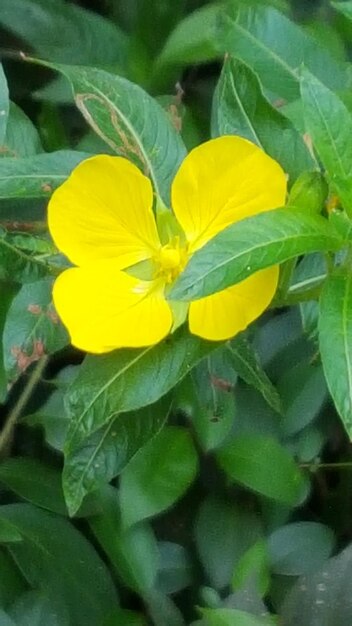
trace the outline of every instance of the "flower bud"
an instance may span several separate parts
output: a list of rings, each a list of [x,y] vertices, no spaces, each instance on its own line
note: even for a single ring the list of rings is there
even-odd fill
[[[319,171],[313,171],[311,172],[305,172],[298,177],[291,189],[288,201],[288,207],[296,208],[311,214],[316,214],[321,212],[324,206],[328,191],[327,183]]]

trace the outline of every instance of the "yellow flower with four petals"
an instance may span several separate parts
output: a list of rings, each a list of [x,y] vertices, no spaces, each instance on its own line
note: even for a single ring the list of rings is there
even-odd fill
[[[65,183],[55,191],[50,201],[48,212],[49,229],[56,245],[75,266],[64,271],[56,280],[53,292],[54,304],[76,347],[92,353],[104,353],[120,347],[143,347],[159,342],[188,317],[189,331],[194,334],[213,341],[229,339],[244,329],[266,309],[275,294],[278,278],[278,266],[259,271],[234,286],[190,303],[174,303],[168,296],[173,283],[184,269],[191,256],[217,234],[228,226],[247,217],[283,206],[286,194],[286,176],[279,164],[250,142],[237,136],[223,136],[200,145],[188,154],[177,171],[171,190],[172,211],[157,210],[157,221],[153,213],[154,196],[151,182],[135,165],[123,157],[100,155],[87,159],[77,166]]]

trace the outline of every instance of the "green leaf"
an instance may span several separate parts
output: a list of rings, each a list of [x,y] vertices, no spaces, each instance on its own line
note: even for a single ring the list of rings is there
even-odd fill
[[[0,144],[4,144],[3,143],[5,139],[9,110],[9,95],[6,77],[3,70],[1,63],[0,65]]]
[[[319,335],[319,344],[324,371],[328,387],[348,435],[352,440],[352,276],[350,272],[341,270],[329,276],[325,284],[321,295],[320,304]]]
[[[335,542],[334,535],[330,528],[322,524],[313,522],[298,522],[279,527],[273,532],[268,539],[268,552],[272,571],[276,574],[295,576],[315,571],[322,566],[329,557],[333,551]]]
[[[305,360],[300,362],[292,368],[288,369],[278,381],[278,388],[281,395],[283,406],[283,419],[281,423],[282,430],[285,436],[291,436],[302,430],[318,416],[327,398],[327,388],[322,368],[320,364],[311,364]]]
[[[31,283],[40,279],[47,275],[52,274],[54,271],[47,263],[35,254],[30,251],[25,250],[21,247],[14,244],[13,239],[10,234],[0,229],[0,277],[2,280],[15,281],[22,283]]]
[[[120,505],[123,524],[126,528],[143,520],[155,516],[175,503],[185,492],[194,480],[197,471],[198,459],[190,433],[185,429],[168,426],[163,429],[145,445],[123,471],[120,480]]]
[[[165,541],[158,542],[159,554],[159,565],[157,579],[155,586],[161,592],[168,595],[179,592],[183,589],[191,586],[193,575],[193,564],[187,551],[182,545]]]
[[[212,111],[212,135],[217,136],[233,134],[241,136],[262,147],[264,151],[280,163],[289,176],[291,184],[300,174],[313,166],[313,161],[301,137],[289,120],[269,104],[262,92],[258,78],[247,66],[227,55],[215,92]]]
[[[154,403],[171,389],[205,356],[217,347],[216,343],[203,341],[192,335],[183,327],[158,345],[140,349],[120,349],[109,354],[101,356],[88,356],[81,367],[80,373],[68,392],[67,399],[67,407],[71,421],[66,450],[67,454],[92,433],[105,424],[118,413],[135,410]]]
[[[176,408],[185,413],[190,420],[202,448],[206,452],[219,446],[223,441],[230,431],[235,417],[235,397],[233,392],[237,377],[227,353],[226,347],[221,347],[216,350],[200,363],[181,384],[176,391]]]
[[[0,199],[31,198],[49,198],[54,189],[63,183],[74,168],[84,159],[89,157],[90,155],[84,153],[68,150],[56,151],[58,152],[37,154],[26,158],[18,158],[12,157],[4,159],[0,159]]]
[[[142,45],[141,47],[147,55],[153,58],[160,49],[164,43],[173,26],[181,20],[185,12],[187,0],[179,0],[175,3],[169,1],[162,5],[159,0],[141,0],[143,1],[134,5],[127,1],[123,0],[115,10],[115,19],[129,30],[132,28],[137,36]],[[156,23],[158,26],[157,30],[155,27]],[[144,53],[140,50],[139,54]]]
[[[282,412],[281,400],[278,392],[263,369],[253,348],[243,334],[241,334],[233,340],[227,343],[227,349],[234,367],[238,374],[247,384],[252,386],[260,392],[268,404],[278,413]]]
[[[186,153],[182,140],[176,130],[172,125],[168,116],[161,106],[139,86],[123,78],[95,68],[90,68],[51,64],[49,66],[65,75],[69,81],[73,90],[76,104],[87,122],[114,152],[130,159],[147,175],[152,179],[156,191],[168,204],[171,183],[176,172]]]
[[[122,413],[88,437],[76,447],[66,454],[63,475],[63,483],[65,496],[70,515],[76,514],[85,496],[89,493],[95,491],[109,482],[118,475],[138,451],[142,447],[159,432],[166,420],[170,409],[170,403],[168,398],[162,398],[159,402],[135,412]]]
[[[236,504],[210,495],[201,504],[197,516],[195,526],[195,538],[198,554],[206,574],[215,589],[222,590],[230,584],[231,578],[241,559],[248,549],[255,544],[262,534],[261,523],[258,515],[243,504]]]
[[[304,293],[322,285],[327,275],[327,271],[326,260],[322,254],[317,253],[305,257],[296,265],[288,292],[288,295],[293,295],[297,293]],[[318,331],[317,329],[319,313],[319,308],[318,303],[315,299],[314,301],[302,302],[300,305],[300,311],[302,319],[303,328],[309,338],[315,339]]]
[[[70,365],[63,368],[53,382],[55,386],[53,393],[47,399],[35,412],[29,415],[24,415],[20,421],[25,424],[31,427],[41,426],[45,432],[45,439],[48,445],[60,452],[63,451],[69,420],[65,411],[64,400],[64,396],[68,387],[72,382],[78,373],[79,366]]]
[[[69,619],[67,611],[62,599],[41,591],[32,590],[25,593],[15,601],[10,610],[10,615],[15,621],[16,626],[69,626]]]
[[[20,532],[9,522],[7,520],[0,517],[0,542],[7,544],[14,542],[22,542],[22,536]]]
[[[0,465],[0,482],[21,498],[28,501],[37,506],[65,516],[68,514],[63,495],[60,472],[45,464],[35,459],[20,457],[14,457],[2,461]]]
[[[4,328],[3,337],[4,363],[7,376],[10,381],[15,379],[33,362],[39,359],[44,354],[52,354],[69,344],[69,338],[67,332],[60,321],[52,303],[52,279],[45,279],[40,281],[23,285],[13,300],[9,308]]]
[[[28,157],[42,151],[42,148],[39,135],[37,130],[31,121],[23,111],[15,104],[11,101],[6,132],[3,144],[0,143],[0,158],[17,157]]]
[[[269,567],[266,541],[260,539],[245,552],[234,570],[231,583],[232,589],[235,591],[241,589],[245,590],[250,586],[253,588],[263,597],[267,594],[270,587],[270,571]]]
[[[273,620],[274,618],[259,617],[249,613],[235,609],[219,608],[221,609],[201,609],[202,613],[205,618],[205,626],[268,626],[276,624]]]
[[[311,423],[296,434],[293,438],[291,437],[287,442],[287,446],[298,462],[303,463],[317,463],[324,447],[326,443],[326,433],[324,432],[324,428],[318,418],[317,423]]]
[[[66,78],[62,75],[59,75],[39,89],[38,89],[32,94],[33,100],[43,101],[51,104],[62,105],[72,104],[74,101],[72,90]],[[80,142],[77,143],[76,149],[80,150]],[[82,148],[84,152],[86,150]]]
[[[258,435],[243,435],[235,438],[233,442],[217,452],[217,457],[221,467],[231,479],[266,497],[291,506],[297,505],[302,498],[305,482],[303,475],[289,453],[274,439]]]
[[[174,300],[194,300],[221,290],[243,280],[258,270],[277,264],[300,255],[319,250],[336,250],[343,244],[327,221],[319,216],[311,216],[297,210],[287,209],[278,209],[259,214],[236,223],[223,230],[198,251],[193,256],[172,290],[170,296]]]
[[[156,589],[155,588],[150,590],[144,599],[147,606],[148,614],[150,615],[152,622],[155,626],[187,626],[180,611],[176,604],[169,596],[165,595]]]
[[[68,521],[27,504],[14,504],[0,507],[0,519],[8,523],[24,539],[19,543],[10,543],[9,550],[32,587],[38,587],[62,599],[69,611],[70,621],[77,626],[96,626],[115,608],[117,600],[114,586],[106,567],[93,548],[83,536]]]
[[[162,72],[162,68],[168,65],[181,65],[191,63],[197,63],[214,60],[220,55],[216,47],[216,28],[217,22],[221,8],[220,4],[210,4],[193,12],[178,24],[169,37],[157,61],[156,69]]]
[[[346,0],[339,2],[335,2],[331,0],[330,3],[333,8],[338,11],[347,18],[347,19],[352,21],[352,4],[351,0]]]
[[[12,605],[15,600],[20,594],[26,590],[27,585],[19,570],[8,552],[4,547],[0,547],[0,569],[1,573],[0,582],[0,606],[6,608]]]
[[[7,313],[12,300],[17,290],[16,286],[9,282],[0,281],[0,335],[2,338],[3,334],[4,324],[5,324]],[[4,363],[4,358],[2,340],[0,346],[0,403],[3,403],[6,397],[8,389],[7,388],[7,380]]]
[[[118,501],[118,490],[109,487],[100,494],[102,506],[102,514],[89,519],[90,527],[114,568],[124,583],[133,590],[140,594],[144,594],[153,587],[156,578],[158,565],[158,547],[151,527],[145,523],[138,524],[126,530],[123,529]]]
[[[265,3],[251,3],[246,0],[232,0],[227,9],[220,17],[220,23],[217,37],[219,49],[224,52],[228,52],[249,66],[258,76],[265,90],[289,101],[297,99],[299,94],[299,68],[303,63],[318,77],[324,82],[333,88],[346,88],[347,75],[344,65],[335,60],[334,56],[313,37],[296,25],[280,12]]]
[[[25,41],[41,56],[45,59],[62,63],[102,65],[125,65],[125,58],[127,51],[127,38],[119,28],[110,21],[97,14],[61,0],[2,0],[0,7],[0,24]]]
[[[3,626],[17,626],[17,625],[6,612],[1,609],[0,610],[0,622],[2,625]]]
[[[340,98],[319,81],[315,76],[304,70],[302,74],[301,87],[301,95],[303,103],[304,115],[307,129],[311,137],[315,149],[326,170],[329,179],[350,215],[352,215],[352,187],[351,183],[352,169],[352,149],[350,138],[352,131],[352,116]]]

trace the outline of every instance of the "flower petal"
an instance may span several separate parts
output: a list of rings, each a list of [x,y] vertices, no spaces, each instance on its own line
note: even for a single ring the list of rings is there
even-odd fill
[[[266,154],[257,146],[245,139],[235,136],[224,136],[205,143],[192,150],[182,163],[175,177],[172,188],[172,205],[176,216],[185,233],[190,246],[191,253],[203,246],[206,242],[230,224],[260,212],[280,207],[284,204],[286,192],[286,176],[279,164]]]
[[[67,269],[56,280],[53,291],[54,303],[58,313],[70,334],[73,345],[88,352],[101,353],[121,347],[141,347],[155,344],[165,337],[171,329],[172,321],[172,314],[161,290],[156,288],[153,283],[139,280],[119,270],[119,264],[113,260],[108,259],[78,268]]]
[[[231,338],[244,329],[262,313],[270,303],[275,293],[277,287],[279,272],[278,265],[267,269],[259,271],[243,281],[224,290],[191,303],[189,314],[189,326],[192,333],[209,340],[225,340]]]
[[[77,266],[97,259],[110,258],[118,258],[120,270],[151,257],[154,250],[161,247],[152,210],[153,194],[150,180],[139,171],[137,167],[124,158],[102,155],[98,155],[84,161],[77,166],[67,180],[54,193],[49,203],[48,212],[49,229],[57,247]]]

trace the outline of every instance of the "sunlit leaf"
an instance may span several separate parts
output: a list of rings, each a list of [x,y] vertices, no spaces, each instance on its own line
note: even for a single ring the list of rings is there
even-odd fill
[[[172,298],[176,300],[196,299],[232,285],[243,280],[256,271],[282,262],[300,255],[319,250],[336,250],[343,245],[337,234],[322,217],[307,215],[302,211],[287,209],[280,209],[259,214],[236,223],[223,230],[195,254],[176,283],[171,293]]]

